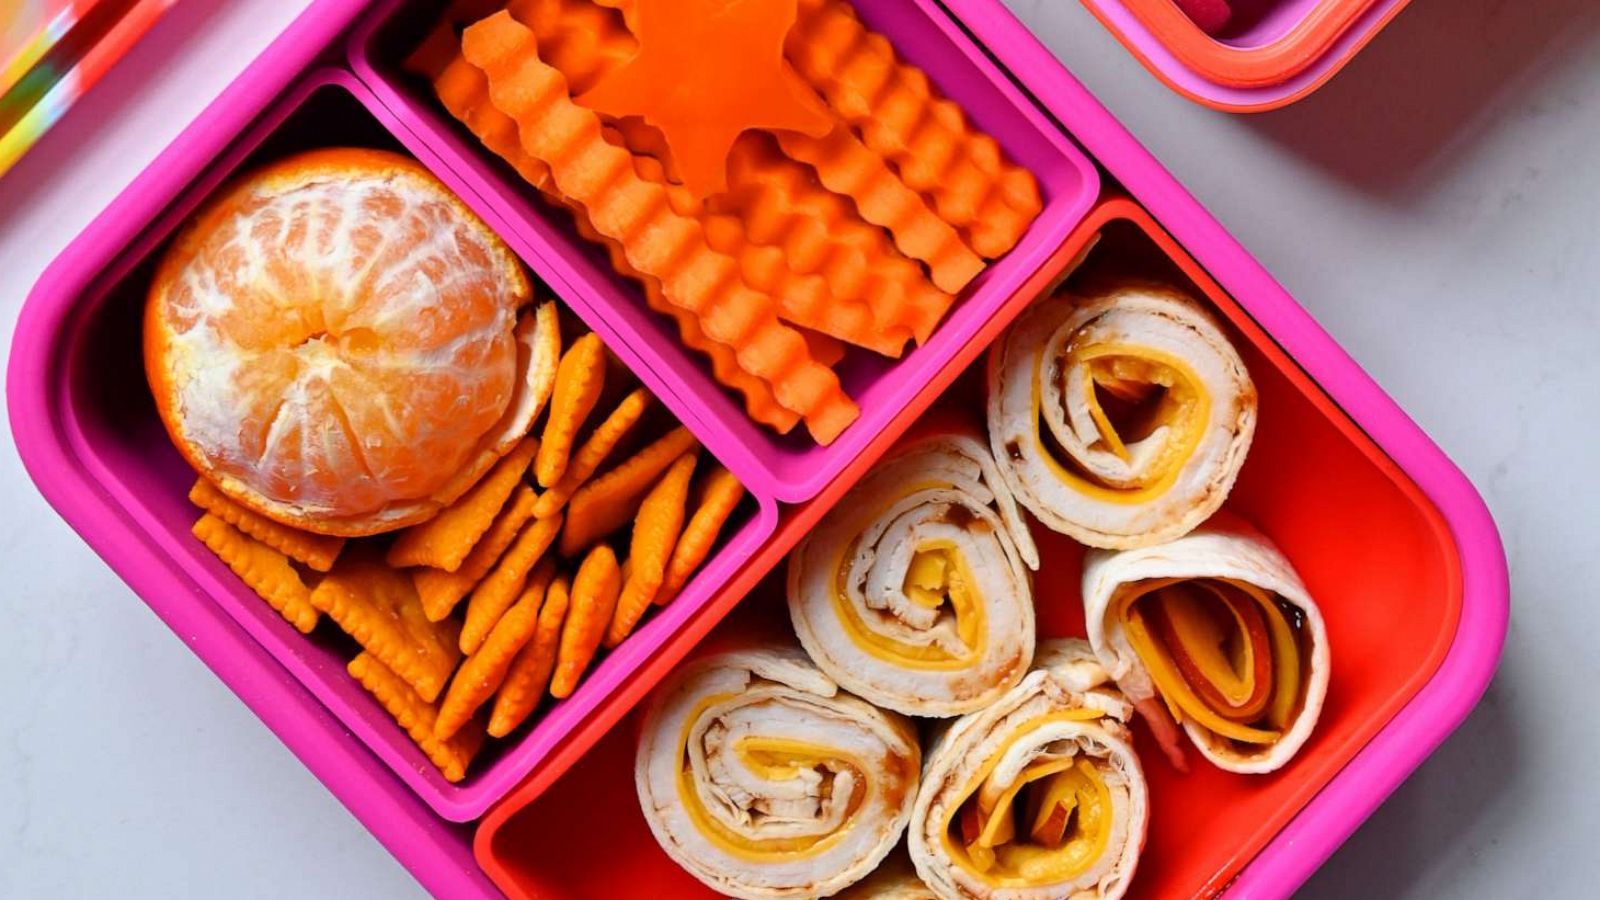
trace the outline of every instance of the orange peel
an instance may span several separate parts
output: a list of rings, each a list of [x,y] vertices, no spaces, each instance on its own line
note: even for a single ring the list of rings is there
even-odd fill
[[[311,602],[311,593],[285,554],[246,535],[215,514],[207,512],[192,526],[192,533],[199,539],[251,589],[301,633],[308,634],[316,627],[318,612]]]

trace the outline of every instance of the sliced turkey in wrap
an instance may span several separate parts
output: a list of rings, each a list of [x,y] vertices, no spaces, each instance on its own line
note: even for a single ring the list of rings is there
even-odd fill
[[[1062,291],[1031,306],[993,347],[988,358],[988,425],[992,451],[1015,497],[1048,527],[1093,547],[1124,549],[1160,543],[1188,533],[1222,505],[1242,465],[1254,434],[1258,397],[1248,371],[1221,328],[1197,302],[1169,286],[1119,280],[1088,293]]]
[[[935,894],[947,900],[1055,900],[1059,898],[1118,898],[1126,892],[1145,842],[1149,808],[1147,785],[1125,723],[1133,711],[1083,640],[1075,639],[1042,643],[1037,668],[989,707],[956,720],[930,748],[908,835],[909,853],[920,877]]]
[[[982,707],[1020,680],[1031,664],[1036,637],[1030,570],[1038,568],[1038,554],[1020,512],[985,446],[964,434],[942,434],[918,440],[900,449],[857,484],[790,555],[787,592],[790,613],[798,638],[819,667],[843,687],[880,706],[918,716],[951,716]]]
[[[1323,617],[1292,566],[1270,540],[1235,517],[1224,514],[1184,537],[1160,546],[1117,552],[1091,551],[1084,565],[1083,594],[1089,637],[1096,653],[1128,698],[1136,704],[1179,769],[1185,767],[1174,719],[1208,760],[1227,771],[1262,774],[1279,768],[1299,750],[1315,727],[1326,693],[1331,660]]]
[[[845,693],[792,645],[730,651],[690,663],[656,691],[646,714],[636,766],[636,785],[644,815],[661,848],[679,865],[718,893],[744,898],[801,898],[833,895],[871,872],[900,840],[919,778],[920,750],[912,723]]]

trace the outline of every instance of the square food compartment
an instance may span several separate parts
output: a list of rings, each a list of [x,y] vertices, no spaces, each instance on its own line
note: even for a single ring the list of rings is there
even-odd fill
[[[1012,160],[1032,172],[1040,184],[1045,206],[1016,247],[988,267],[962,294],[928,342],[895,361],[853,347],[839,368],[842,385],[861,407],[860,417],[829,447],[818,446],[800,425],[782,437],[749,419],[737,397],[714,381],[703,357],[681,345],[671,320],[648,309],[639,286],[613,271],[602,249],[577,235],[568,212],[553,207],[439,104],[426,80],[403,70],[403,62],[439,16],[444,4],[430,0],[379,0],[351,42],[351,65],[384,104],[513,227],[508,240],[551,261],[549,277],[560,293],[606,306],[615,326],[640,353],[642,370],[653,374],[681,417],[694,417],[727,439],[722,458],[751,488],[788,503],[810,499],[855,457],[902,406],[1042,263],[1087,210],[1100,190],[1096,167],[1027,98],[947,14],[932,0],[857,0],[854,5],[866,25],[886,35],[900,57],[924,69],[939,89],[963,108],[974,126],[994,136]]]
[[[78,437],[86,466],[194,581],[200,593],[223,607],[348,727],[441,815],[456,822],[475,818],[526,774],[666,637],[712,595],[721,581],[755,551],[774,528],[777,508],[769,496],[748,495],[726,528],[718,548],[674,602],[654,613],[617,649],[603,654],[568,700],[545,703],[523,727],[505,739],[489,741],[460,784],[448,783],[391,717],[344,668],[360,648],[329,620],[310,635],[301,635],[188,532],[199,513],[185,497],[196,476],[171,445],[144,380],[139,335],[146,288],[168,234],[227,176],[300,150],[328,146],[360,146],[407,152],[407,134],[386,121],[385,111],[350,73],[332,69],[319,71],[298,82],[207,170],[205,178],[170,207],[160,222],[118,263],[121,274],[98,295],[85,295],[83,325],[65,345],[65,375],[73,384],[71,431]],[[606,316],[563,302],[626,359],[626,351],[606,327]],[[472,206],[472,196],[424,153],[416,155]],[[525,259],[538,277],[540,260]]]
[[[1333,657],[1329,694],[1317,728],[1296,757],[1276,774],[1257,776],[1227,773],[1197,758],[1187,776],[1174,771],[1140,719],[1135,725],[1136,745],[1151,785],[1150,835],[1133,886],[1133,896],[1206,896],[1220,891],[1433,676],[1457,632],[1462,590],[1458,551],[1437,509],[1408,477],[1136,203],[1114,197],[1100,204],[1053,258],[1059,270],[1090,274],[1152,278],[1181,288],[1219,314],[1250,371],[1261,399],[1255,440],[1226,508],[1263,529],[1293,562],[1325,615]],[[707,889],[670,862],[649,833],[632,787],[636,715],[624,719],[556,781],[543,771],[495,807],[478,831],[476,850],[485,869],[508,896],[612,897],[627,884],[648,880],[669,898],[711,896]],[[848,487],[866,468],[858,463],[825,493],[789,517],[743,578],[776,567],[713,634],[791,634],[784,596],[784,556],[834,503],[849,503]],[[1083,546],[1033,522],[1043,566],[1034,577],[1040,637],[1084,636],[1080,585]],[[912,431],[925,416],[984,435],[983,357],[988,338],[969,345],[970,366],[947,387],[934,386],[885,433]],[[996,332],[1033,301],[1029,294],[1005,305],[991,325]],[[593,844],[589,823],[607,823],[605,845]],[[715,617],[724,610],[711,605],[700,616]]]

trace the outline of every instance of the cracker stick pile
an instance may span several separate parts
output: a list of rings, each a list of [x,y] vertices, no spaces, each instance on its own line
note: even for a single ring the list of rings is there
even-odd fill
[[[846,0],[742,0],[735,15],[719,0],[456,0],[407,65],[429,81],[443,106],[550,201],[571,211],[580,235],[605,247],[617,272],[639,281],[650,308],[673,319],[684,344],[707,357],[715,379],[742,397],[749,417],[783,434],[803,422],[817,443],[831,443],[859,414],[834,371],[849,346],[892,358],[927,340],[961,291],[992,261],[1016,245],[1043,207],[1037,182],[891,46],[862,22]]]
[[[433,518],[390,535],[347,540],[299,531],[259,515],[230,500],[203,478],[190,491],[190,501],[204,511],[192,532],[300,633],[311,634],[324,616],[360,646],[348,669],[451,782],[462,780],[486,737],[507,738],[534,714],[546,695],[558,700],[571,696],[599,653],[626,640],[653,606],[670,602],[711,552],[745,492],[741,484],[705,454],[687,430],[652,414],[653,398],[612,361],[597,334],[583,333],[564,348],[554,303],[538,309],[540,356],[551,361],[548,377],[533,373],[538,413],[530,432],[475,485]]]

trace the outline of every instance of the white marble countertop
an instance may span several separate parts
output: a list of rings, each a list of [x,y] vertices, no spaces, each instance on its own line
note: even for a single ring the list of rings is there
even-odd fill
[[[1158,84],[1073,0],[1011,0],[1020,14],[1464,468],[1495,511],[1511,560],[1515,609],[1504,664],[1482,705],[1307,886],[1305,896],[1503,897],[1592,895],[1600,814],[1594,768],[1582,763],[1600,735],[1600,707],[1563,689],[1599,681],[1600,479],[1585,469],[1600,448],[1600,7],[1591,0],[1544,0],[1537,8],[1495,0],[1418,0],[1336,80],[1290,110],[1254,117],[1229,117],[1188,104]],[[273,897],[411,896],[421,890],[345,810],[43,503],[21,469],[7,430],[0,456],[0,563],[7,575],[0,608],[10,638],[0,674],[0,897],[99,895]],[[160,26],[162,40],[140,47],[0,184],[0,298],[6,345],[24,294],[45,265],[305,3],[301,0],[186,0]]]

